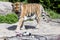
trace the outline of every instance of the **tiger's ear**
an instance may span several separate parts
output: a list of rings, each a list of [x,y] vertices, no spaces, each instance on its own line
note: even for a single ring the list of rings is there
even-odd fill
[[[11,4],[11,6],[14,6],[14,4]]]
[[[12,11],[14,11],[14,4],[11,4],[12,8]]]

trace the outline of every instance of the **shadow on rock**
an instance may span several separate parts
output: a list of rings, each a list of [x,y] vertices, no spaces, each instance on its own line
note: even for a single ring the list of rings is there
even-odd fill
[[[36,29],[36,27],[34,26],[25,25],[25,29]]]
[[[25,29],[36,29],[36,27],[35,26],[25,25]],[[7,28],[9,30],[15,30],[17,27],[17,25],[14,25]]]
[[[14,25],[7,28],[9,30],[15,30],[17,27],[17,25]]]

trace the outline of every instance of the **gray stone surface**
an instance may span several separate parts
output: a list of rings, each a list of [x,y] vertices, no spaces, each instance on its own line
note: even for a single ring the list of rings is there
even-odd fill
[[[60,31],[59,33],[60,25],[59,23],[52,22],[46,23],[45,21],[41,21],[40,26],[37,26],[37,24],[36,20],[32,21],[28,21],[24,23],[24,25],[33,26],[38,28],[40,28],[35,30],[34,28],[35,31],[37,30],[36,34],[38,31],[38,30],[42,33],[46,33],[44,32],[49,33],[51,32],[52,34],[54,32],[56,35],[58,32],[59,35]],[[11,31],[15,30],[18,23],[19,22],[13,24],[9,24],[5,23],[0,24],[0,30],[6,29],[7,28],[13,30]],[[33,29],[29,30],[31,29],[27,30],[27,31],[31,30],[30,31],[35,32],[33,31],[32,30]],[[20,30],[23,31],[25,30]],[[55,33],[56,31],[57,33]]]
[[[12,8],[11,4],[13,3],[7,2],[0,2],[0,14],[5,15],[8,13],[12,12]]]
[[[29,25],[30,24],[30,26],[34,26],[38,28],[39,29],[29,29],[27,30],[23,29],[25,30],[20,30],[21,34],[22,32],[26,32],[26,31],[31,33],[36,35],[31,37],[29,36],[16,37],[16,34],[14,30],[11,30],[5,29],[10,27],[14,29],[13,27],[16,27],[13,25],[17,25],[18,23],[18,22],[14,24],[10,24],[4,23],[0,24],[0,38],[4,37],[8,37],[7,40],[59,40],[60,36],[58,35],[60,35],[60,31],[58,30],[60,30],[60,26],[59,23],[52,22],[50,21],[51,22],[47,23],[46,22],[41,20],[40,26],[35,26],[37,25],[36,21],[34,20],[35,21],[31,21],[31,23],[28,22],[30,21],[25,22],[24,25]],[[34,24],[36,23],[36,25]]]
[[[52,19],[52,22],[60,23],[60,19]]]
[[[60,36],[58,35],[47,35],[43,36],[39,35],[30,35],[32,36],[27,36],[17,37],[5,38],[8,40],[60,40]]]

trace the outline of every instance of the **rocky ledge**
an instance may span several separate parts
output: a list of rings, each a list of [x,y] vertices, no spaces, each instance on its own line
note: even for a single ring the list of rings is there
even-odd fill
[[[10,2],[0,2],[0,13],[1,15],[5,15],[11,12],[12,12],[12,5],[11,7],[12,3]]]
[[[29,36],[20,36],[22,37],[16,36],[16,34],[14,30],[16,29],[16,25],[19,23],[10,24],[4,23],[0,24],[0,38],[6,38],[8,40],[20,40],[18,39],[25,40],[60,40],[59,37],[60,39],[60,30],[59,32],[60,28],[60,24],[59,26],[60,23],[53,22],[51,21],[48,23],[47,23],[43,21],[42,20],[39,26],[38,27],[36,22],[37,21],[29,21],[31,22],[28,21],[24,23],[24,27],[26,24],[27,26],[28,24],[28,29],[24,30],[26,29],[22,30],[20,30],[21,34],[23,32],[29,32],[34,35],[32,36],[33,35]],[[34,29],[30,28],[29,27],[31,27],[32,25]],[[37,26],[37,29],[34,28],[36,28]],[[35,25],[35,23],[36,23],[36,24]],[[29,25],[29,24],[30,24],[31,25]],[[33,31],[32,32],[32,30],[33,30]]]

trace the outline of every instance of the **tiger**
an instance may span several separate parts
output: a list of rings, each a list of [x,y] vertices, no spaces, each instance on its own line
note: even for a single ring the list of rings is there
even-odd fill
[[[17,2],[12,4],[13,10],[16,14],[19,14],[19,19],[18,24],[16,29],[17,31],[23,28],[22,27],[22,26],[24,22],[24,17],[29,15],[30,17],[32,14],[36,15],[37,26],[39,24],[40,24],[41,15],[45,12],[43,6],[41,4],[35,3],[28,3],[26,4],[21,2]]]

